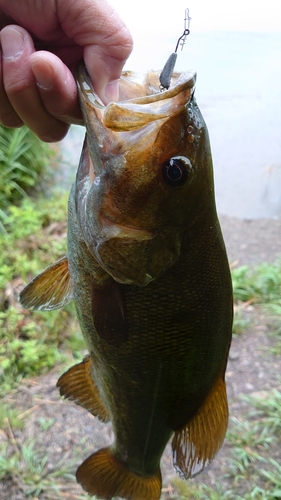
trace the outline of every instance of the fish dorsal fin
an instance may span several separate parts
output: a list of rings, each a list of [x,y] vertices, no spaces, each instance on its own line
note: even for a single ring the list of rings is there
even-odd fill
[[[162,482],[160,469],[156,470],[155,475],[147,476],[136,473],[125,464],[118,460],[112,452],[110,447],[99,450],[89,457],[78,469],[76,475],[77,481],[82,485],[83,489],[92,495],[97,495],[97,497],[110,500],[114,497],[132,500],[159,500],[161,493],[161,486]]]
[[[68,261],[67,257],[64,257],[48,267],[27,285],[20,294],[19,299],[22,306],[29,309],[47,311],[61,308],[67,304],[72,300],[72,285],[71,278],[68,267]]]
[[[92,361],[89,355],[80,363],[72,367],[60,377],[57,383],[57,386],[60,390],[60,395],[65,397],[86,409],[93,415],[99,418],[101,421],[106,422],[110,420],[109,414],[102,401],[98,390],[93,380],[91,371]]]
[[[222,377],[219,377],[196,414],[185,426],[175,432],[172,444],[174,467],[187,479],[195,476],[199,473],[210,463],[220,448],[223,442],[227,428],[228,420],[228,408],[225,382]]]

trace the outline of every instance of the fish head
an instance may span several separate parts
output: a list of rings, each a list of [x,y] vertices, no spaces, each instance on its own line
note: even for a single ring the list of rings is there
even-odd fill
[[[194,98],[194,89],[196,76],[194,72],[173,75],[170,90],[159,90],[159,72],[151,72],[141,75],[131,72],[123,72],[120,83],[120,100],[104,106],[95,93],[85,67],[82,63],[77,69],[77,82],[80,101],[87,132],[76,180],[75,197],[78,222],[86,244],[103,269],[119,283],[144,286],[162,274],[177,261],[181,253],[183,238],[197,216],[197,212],[213,197],[212,164],[207,129]]]

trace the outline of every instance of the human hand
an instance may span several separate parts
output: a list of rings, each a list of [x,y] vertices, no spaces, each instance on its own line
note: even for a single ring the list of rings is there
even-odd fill
[[[60,140],[65,136],[71,123],[82,123],[82,119],[73,72],[79,60],[84,59],[96,92],[105,104],[112,100],[118,100],[118,82],[124,64],[132,49],[132,39],[128,30],[111,6],[104,0],[23,0],[0,0],[0,40],[1,44],[0,85],[0,122],[7,127],[19,127],[25,124],[44,141],[49,142]]]

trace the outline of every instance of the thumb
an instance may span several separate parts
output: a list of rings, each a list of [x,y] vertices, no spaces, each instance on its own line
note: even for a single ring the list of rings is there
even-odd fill
[[[63,19],[64,29],[74,40],[79,45],[83,47],[83,52],[84,60],[95,90],[101,99],[106,104],[112,100],[118,100],[119,80],[124,65],[132,50],[133,44],[132,38],[128,29],[113,8],[108,4],[106,0],[66,0],[59,0],[59,6],[67,5],[67,14]]]
[[[131,51],[132,44],[122,45],[121,43],[121,38],[119,38],[119,44],[117,43],[118,37],[117,34],[112,37],[112,39],[116,39],[115,45],[93,45],[85,47],[84,52],[84,60],[93,84],[95,91],[105,105],[106,104],[111,101],[118,101],[119,93],[119,81],[123,67]]]

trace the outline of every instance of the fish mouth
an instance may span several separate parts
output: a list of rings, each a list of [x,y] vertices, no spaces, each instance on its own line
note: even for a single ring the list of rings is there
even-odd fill
[[[159,72],[152,72],[142,75],[132,72],[123,72],[120,81],[120,100],[116,102],[109,102],[105,107],[95,92],[89,75],[83,62],[78,65],[76,72],[76,78],[80,103],[83,116],[89,139],[88,143],[89,151],[96,171],[99,175],[103,171],[101,157],[106,153],[116,151],[122,152],[127,151],[128,145],[136,144],[137,139],[135,134],[140,134],[144,131],[147,141],[149,135],[151,142],[155,139],[160,126],[174,115],[178,114],[192,98],[194,92],[196,80],[196,72],[192,70],[182,73],[173,73],[171,85],[168,90],[160,91]]]
[[[116,111],[120,112],[120,105],[123,110],[123,115],[120,119],[121,124],[115,128],[119,130],[122,129],[127,113],[131,115],[133,110],[139,112],[138,105],[143,105],[152,104],[153,111],[144,108],[142,116],[139,119],[145,118],[145,122],[155,119],[155,115],[167,111],[167,105],[166,101],[177,96],[183,92],[186,94],[184,98],[193,94],[196,81],[196,71],[191,69],[182,73],[173,73],[171,77],[171,84],[168,90],[160,90],[160,75],[161,71],[152,71],[142,74],[131,71],[123,71],[121,77],[119,84],[120,88],[118,106],[116,109],[115,102],[110,102],[105,106],[96,93],[84,62],[82,60],[76,68],[76,78],[83,111],[90,110],[94,108],[107,111],[112,108],[115,120],[119,120]],[[130,128],[132,129],[141,125],[134,121]],[[164,101],[165,111],[161,104],[159,105],[160,101]],[[130,107],[131,104],[136,106]]]

